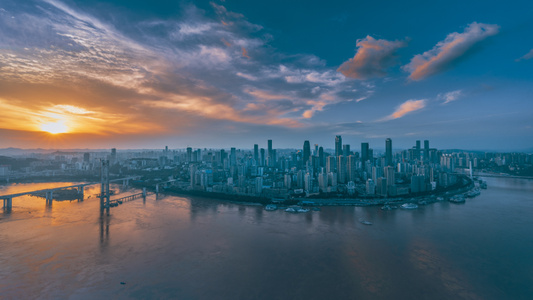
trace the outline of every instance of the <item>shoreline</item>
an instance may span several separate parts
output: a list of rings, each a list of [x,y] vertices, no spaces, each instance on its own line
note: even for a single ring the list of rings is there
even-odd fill
[[[458,186],[449,187],[443,190],[427,192],[422,194],[405,195],[398,197],[370,198],[312,198],[304,197],[292,198],[281,201],[279,205],[302,205],[302,201],[309,201],[303,205],[312,206],[357,206],[361,207],[365,206],[400,205],[406,203],[428,204],[438,202],[437,198],[442,197],[446,199],[458,194],[464,193],[475,187],[474,181],[467,177],[463,177],[467,182]],[[220,201],[225,201],[238,204],[249,205],[265,205],[279,203],[271,198],[252,195],[233,194],[216,192],[212,192],[193,190],[187,190],[175,187],[169,187],[159,192],[179,196],[188,196],[208,198]],[[140,189],[145,188],[155,193],[155,187],[148,185],[143,182],[132,182],[129,186]],[[24,181],[20,182],[12,182],[5,184],[28,183],[61,182],[74,181],[63,178],[61,180],[47,181],[38,180],[31,182]]]
[[[282,206],[300,204],[304,201],[308,201],[313,203],[305,206],[357,206],[361,207],[366,206],[379,206],[391,204],[396,205],[400,205],[406,203],[415,203],[423,205],[438,202],[437,198],[441,197],[445,198],[449,198],[454,195],[464,193],[474,188],[474,181],[465,177],[469,182],[453,189],[420,195],[407,195],[404,197],[397,197],[373,199],[365,198],[355,198],[351,199],[343,198],[297,198],[287,199],[278,204]],[[271,204],[275,204],[271,198],[249,195],[230,194],[214,192],[187,190],[171,187],[159,192],[180,196],[195,196],[241,204],[260,204],[264,206]],[[155,190],[152,188],[147,186],[150,190]],[[140,188],[147,187],[138,185]]]

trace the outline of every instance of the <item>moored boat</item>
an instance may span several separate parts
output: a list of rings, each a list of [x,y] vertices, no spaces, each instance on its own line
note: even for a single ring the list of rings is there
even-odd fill
[[[406,203],[399,206],[403,209],[417,209],[418,207],[418,205],[414,203]]]
[[[462,195],[456,195],[452,197],[449,200],[449,202],[456,203],[464,203],[465,201],[465,197]]]
[[[274,211],[278,209],[277,205],[271,204],[267,205],[266,204],[265,210],[270,211]]]

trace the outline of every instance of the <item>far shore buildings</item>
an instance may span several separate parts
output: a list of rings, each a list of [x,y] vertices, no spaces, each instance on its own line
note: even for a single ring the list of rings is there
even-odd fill
[[[361,142],[357,148],[345,143],[339,134],[334,139],[333,148],[316,144],[311,149],[311,140],[302,141],[302,149],[275,149],[273,140],[267,140],[265,145],[253,144],[251,149],[238,149],[234,147],[227,149],[199,148],[171,149],[165,147],[159,150],[147,150],[139,151],[114,149],[103,151],[32,153],[23,158],[0,162],[0,180],[8,181],[12,178],[32,176],[93,175],[98,177],[101,159],[106,159],[111,161],[110,173],[118,175],[125,174],[140,174],[152,180],[162,180],[175,179],[181,188],[192,190],[277,198],[304,197],[314,195],[378,198],[417,194],[451,186],[457,182],[459,173],[467,173],[470,166],[475,169],[490,167],[516,170],[532,164],[532,155],[523,153],[494,153],[451,151],[443,151],[430,147],[430,142],[417,140],[412,148],[394,151],[392,138],[385,139],[382,153],[373,150],[368,142]],[[165,178],[149,174],[164,174]]]

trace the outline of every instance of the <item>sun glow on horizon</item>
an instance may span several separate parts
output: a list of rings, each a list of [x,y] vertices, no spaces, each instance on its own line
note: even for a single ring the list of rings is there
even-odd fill
[[[66,133],[70,130],[63,120],[60,120],[56,122],[51,122],[45,123],[40,126],[41,130],[45,131],[51,134],[55,134]]]

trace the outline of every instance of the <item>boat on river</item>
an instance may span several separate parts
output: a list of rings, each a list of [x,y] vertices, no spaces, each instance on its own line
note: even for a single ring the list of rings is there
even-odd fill
[[[266,204],[265,210],[270,211],[274,211],[278,209],[277,205],[271,204],[267,205]]]
[[[471,198],[475,197],[479,195],[480,195],[480,190],[477,188],[474,189],[466,193],[465,196]]]
[[[449,200],[449,202],[456,203],[465,203],[465,197],[462,195],[456,195],[452,197]]]
[[[302,206],[292,206],[285,209],[286,212],[297,213],[305,213],[310,211],[310,209],[301,207]]]
[[[373,223],[367,220],[361,219],[359,219],[360,223],[364,224],[365,225],[372,225]]]
[[[381,210],[388,211],[393,209],[389,206],[389,205],[385,205],[381,207]]]
[[[406,203],[399,206],[403,209],[408,209],[412,210],[413,209],[417,209],[418,207],[418,205],[414,203]]]

